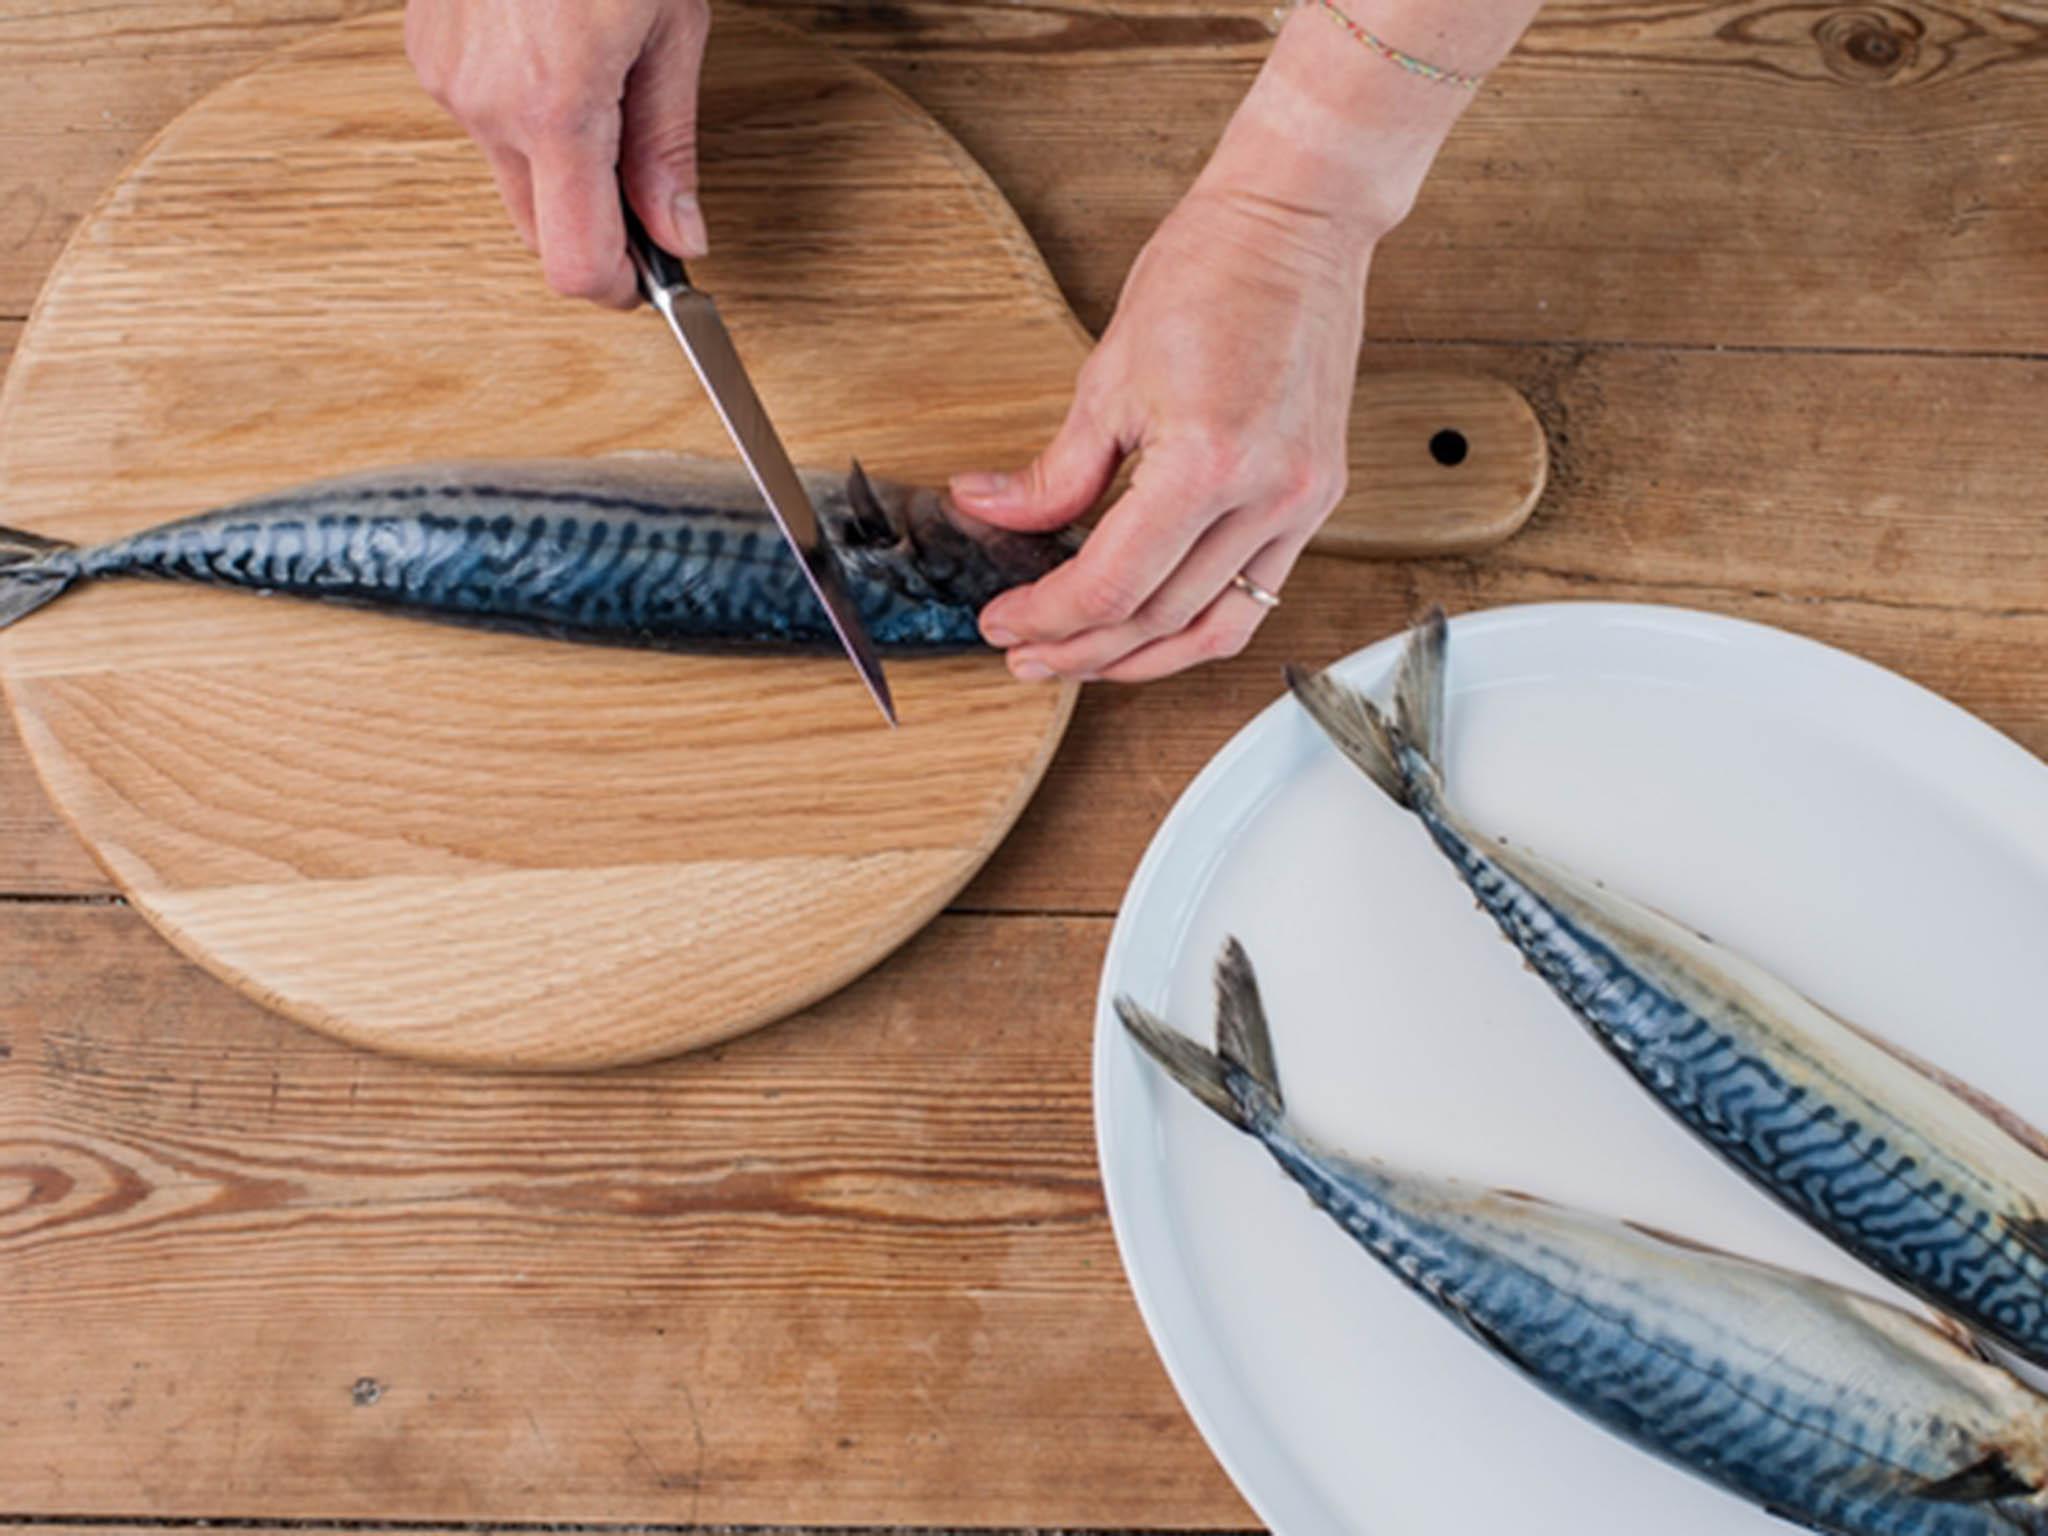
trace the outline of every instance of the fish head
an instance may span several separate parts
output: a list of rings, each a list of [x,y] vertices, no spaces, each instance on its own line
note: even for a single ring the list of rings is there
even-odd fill
[[[870,480],[856,462],[847,478],[844,494],[823,513],[833,542],[850,575],[887,586],[904,598],[975,612],[1006,590],[1038,580],[1076,553],[1080,540],[1070,533],[1030,534],[1000,528],[968,516],[943,491]]]

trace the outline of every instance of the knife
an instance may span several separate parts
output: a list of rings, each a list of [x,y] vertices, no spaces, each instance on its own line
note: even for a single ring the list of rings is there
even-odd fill
[[[741,362],[731,338],[710,296],[690,283],[684,264],[654,242],[629,204],[623,206],[628,247],[644,296],[667,320],[850,659],[886,720],[894,728],[897,718],[881,661],[846,587],[842,568],[799,478]]]

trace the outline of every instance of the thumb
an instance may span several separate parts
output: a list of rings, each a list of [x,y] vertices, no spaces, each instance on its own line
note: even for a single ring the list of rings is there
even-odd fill
[[[626,81],[619,169],[631,204],[658,245],[683,259],[695,259],[708,253],[708,236],[697,194],[697,120],[700,72],[709,28],[708,10],[701,4],[685,5],[658,25]]]
[[[1096,502],[1112,479],[1122,455],[1114,436],[1101,426],[1092,413],[1076,403],[1050,443],[1023,472],[959,474],[949,484],[956,505],[980,520],[1020,531],[1044,531],[1072,522]]]

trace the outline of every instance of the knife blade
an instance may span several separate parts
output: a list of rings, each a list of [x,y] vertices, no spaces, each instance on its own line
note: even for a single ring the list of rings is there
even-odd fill
[[[629,205],[624,208],[629,251],[645,297],[667,322],[712,403],[842,645],[871,696],[892,728],[899,722],[881,661],[848,590],[837,555],[750,379],[712,298],[690,282],[682,261],[656,245]]]

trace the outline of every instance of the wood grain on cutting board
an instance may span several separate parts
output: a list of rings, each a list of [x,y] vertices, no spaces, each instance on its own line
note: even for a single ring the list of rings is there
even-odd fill
[[[258,999],[355,1040],[440,1059],[585,1066],[656,1055],[784,1015],[854,976],[929,918],[976,867],[1023,805],[1064,725],[1071,693],[1016,688],[992,657],[905,662],[895,672],[905,729],[881,730],[843,660],[676,658],[553,646],[221,593],[111,583],[70,598],[7,635],[4,667],[24,738],[57,803],[134,902],[179,945]],[[43,531],[84,542],[326,472],[427,459],[724,447],[720,428],[657,322],[549,300],[504,224],[472,151],[411,81],[394,15],[331,34],[227,87],[175,124],[76,236],[23,336],[0,403],[0,487]],[[725,260],[705,265],[799,456],[831,465],[859,450],[882,475],[937,474],[939,453],[1010,456],[1056,421],[1079,348],[1071,319],[1008,211],[939,131],[860,71],[772,26],[737,17],[721,30],[706,156]]]
[[[180,947],[259,1000],[352,1040],[438,1060],[585,1067],[658,1056],[786,1015],[858,974],[931,917],[973,873],[1022,809],[1065,725],[1073,690],[1019,688],[994,657],[900,660],[892,671],[905,728],[882,731],[839,658],[677,658],[548,646],[232,594],[111,583],[79,592],[7,635],[0,656],[24,738],[54,799],[122,889]],[[44,294],[0,396],[0,493],[41,531],[85,543],[315,475],[441,457],[584,455],[658,447],[729,453],[715,417],[652,316],[602,314],[545,294],[470,146],[412,82],[396,16],[375,16],[311,42],[222,90],[176,122],[83,226]],[[892,89],[792,33],[737,12],[718,27],[704,108],[706,197],[721,243],[696,276],[718,295],[797,458],[912,480],[1024,460],[1056,427],[1087,343],[1008,207],[955,145]],[[1379,387],[1359,446],[1376,468],[1326,537],[1352,552],[1481,546],[1518,527],[1542,485],[1543,437],[1524,401],[1499,383],[1424,375]],[[1446,430],[1467,450],[1455,465],[1429,447]]]

